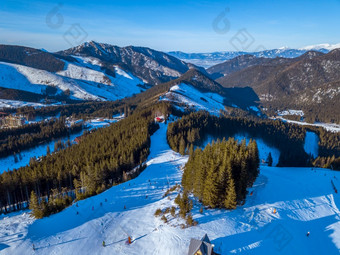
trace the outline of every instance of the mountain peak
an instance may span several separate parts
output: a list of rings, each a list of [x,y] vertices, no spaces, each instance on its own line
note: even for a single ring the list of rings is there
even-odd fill
[[[323,44],[312,45],[300,48],[299,50],[326,50],[330,51],[335,49],[340,48],[340,43],[334,44],[325,43]]]
[[[301,59],[312,59],[312,58],[320,56],[325,55],[324,53],[317,51],[313,50],[309,50],[311,51],[308,51],[299,57]]]

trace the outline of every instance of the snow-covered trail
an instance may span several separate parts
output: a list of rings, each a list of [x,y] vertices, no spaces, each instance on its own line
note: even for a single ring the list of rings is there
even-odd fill
[[[60,213],[44,219],[32,221],[26,214],[12,216],[2,219],[0,225],[1,236],[0,241],[0,250],[1,244],[11,246],[7,249],[3,250],[3,254],[127,254],[151,254],[150,250],[159,248],[154,242],[160,237],[156,232],[172,232],[171,228],[166,231],[162,230],[161,221],[153,216],[156,210],[165,201],[162,197],[169,185],[172,186],[180,181],[182,175],[178,167],[185,163],[187,158],[171,151],[166,143],[166,125],[161,124],[161,128],[152,137],[152,145],[147,167],[138,178],[112,188],[97,196],[81,201]],[[18,233],[16,227],[7,227],[6,222],[20,222],[19,225],[26,225],[25,229]],[[125,244],[127,237],[126,232],[137,240],[130,246]],[[102,247],[102,240],[106,241],[107,247]],[[176,254],[176,251],[170,252],[162,254]],[[32,248],[33,242],[36,248],[35,252]],[[13,236],[9,242],[7,236]]]
[[[253,195],[247,197],[246,203],[233,211],[219,210],[204,210],[203,214],[199,213],[199,205],[195,205],[192,212],[195,219],[199,221],[199,226],[183,229],[177,225],[183,221],[168,216],[169,223],[165,224],[153,215],[157,208],[164,209],[173,205],[175,194],[171,195],[171,200],[162,197],[168,187],[181,181],[180,167],[186,163],[187,158],[173,152],[166,142],[166,125],[161,124],[161,128],[151,137],[151,152],[147,162],[148,166],[136,179],[114,187],[101,194],[82,201],[58,214],[41,220],[32,220],[27,213],[10,215],[0,219],[0,254],[146,254],[175,255],[186,254],[189,246],[190,238],[201,238],[206,232],[215,245],[216,251],[223,254],[338,254],[340,249],[340,212],[338,208],[340,204],[339,194],[335,194],[331,184],[331,179],[339,190],[340,184],[340,173],[321,169],[313,170],[309,168],[289,168],[261,167],[261,173],[251,190]],[[127,234],[132,235],[135,240],[130,246],[126,244]],[[33,242],[37,251],[31,250]],[[101,247],[104,239],[107,247]],[[311,233],[309,237],[305,236],[308,230]]]

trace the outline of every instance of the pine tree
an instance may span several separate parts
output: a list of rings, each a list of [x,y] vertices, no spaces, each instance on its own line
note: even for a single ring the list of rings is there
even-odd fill
[[[40,219],[43,218],[44,214],[38,200],[38,198],[33,190],[31,193],[29,209],[32,210],[32,214],[36,219]]]
[[[267,158],[268,166],[272,166],[273,162],[273,159],[271,153],[270,151]]]
[[[218,206],[218,191],[217,174],[216,167],[212,159],[209,165],[210,167],[208,170],[204,187],[203,194],[203,203],[213,208],[214,208]]]
[[[231,172],[229,169],[228,173],[229,172],[227,189],[226,190],[226,195],[224,203],[225,208],[228,209],[235,209],[237,204],[237,197],[235,189],[235,185],[233,177],[231,176]]]
[[[182,136],[179,144],[179,153],[183,155],[185,154],[185,152],[186,146],[185,141],[183,137]]]

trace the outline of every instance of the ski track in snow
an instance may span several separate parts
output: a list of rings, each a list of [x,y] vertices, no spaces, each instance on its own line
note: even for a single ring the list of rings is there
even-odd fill
[[[151,150],[147,163],[148,167],[137,178],[112,188],[98,195],[79,202],[59,213],[40,220],[33,220],[27,212],[15,213],[0,217],[0,254],[148,254],[174,255],[186,254],[189,246],[190,238],[201,238],[206,232],[215,246],[216,252],[223,254],[338,254],[340,249],[339,195],[335,194],[331,184],[331,180],[340,188],[340,173],[322,169],[261,167],[261,172],[254,185],[249,191],[253,191],[253,196],[248,195],[246,203],[233,211],[219,210],[204,210],[203,214],[199,214],[200,205],[195,205],[192,212],[194,219],[200,222],[198,226],[182,229],[177,225],[184,221],[168,216],[168,224],[163,223],[154,213],[159,208],[164,209],[173,205],[176,193],[170,195],[171,200],[162,197],[167,188],[181,181],[181,167],[187,162],[187,156],[181,156],[170,149],[166,141],[166,125],[161,123],[161,127],[151,138]],[[130,245],[126,245],[127,235],[132,235],[134,242]],[[101,247],[104,239],[107,247]],[[305,236],[308,230],[311,233],[309,237]],[[33,242],[37,250],[32,250]],[[273,213],[274,207],[278,213]]]

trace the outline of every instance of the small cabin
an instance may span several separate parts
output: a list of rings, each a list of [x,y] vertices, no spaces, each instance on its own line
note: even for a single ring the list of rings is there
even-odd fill
[[[164,117],[162,116],[158,116],[160,117],[155,117],[155,121],[159,123],[165,122],[164,121]]]
[[[213,250],[214,245],[212,243],[211,245],[210,239],[209,239],[207,234],[205,234],[201,240],[193,239],[191,239],[189,248],[188,255],[217,255]]]

